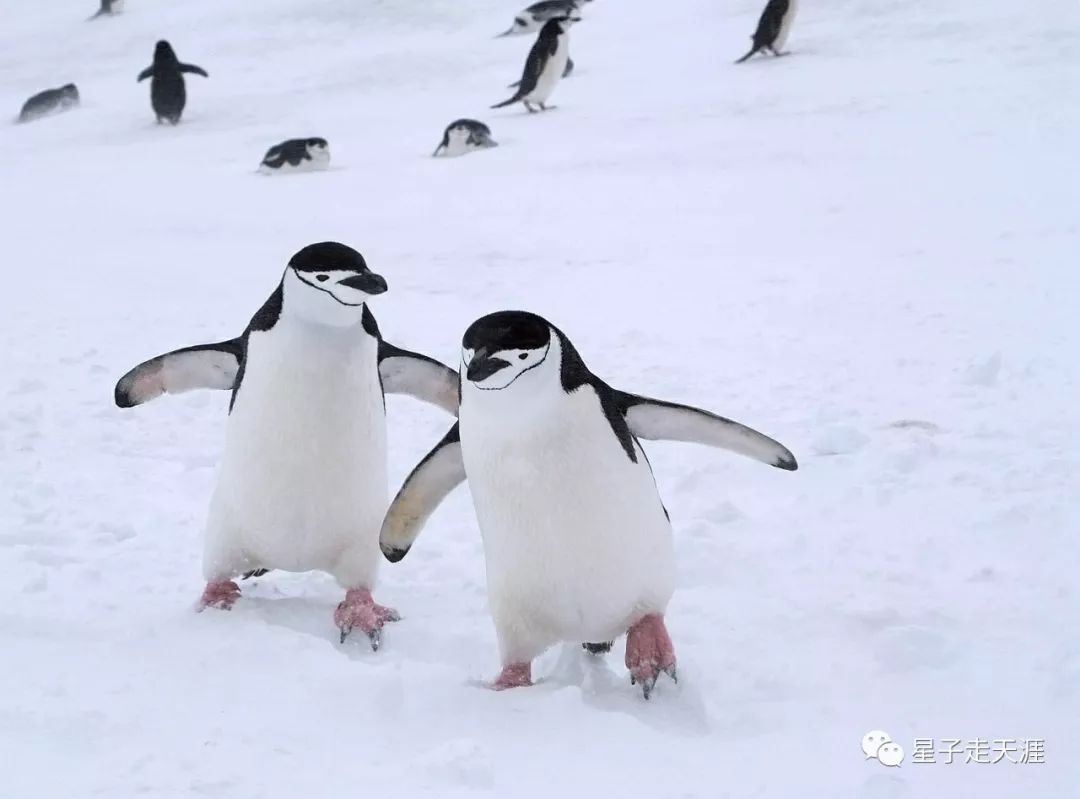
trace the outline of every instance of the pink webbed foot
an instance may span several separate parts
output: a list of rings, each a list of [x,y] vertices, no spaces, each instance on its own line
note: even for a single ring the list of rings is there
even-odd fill
[[[531,674],[531,663],[527,662],[525,663],[516,663],[505,666],[500,674],[491,687],[493,690],[500,691],[512,688],[523,687],[528,687],[532,685]]]
[[[396,610],[376,604],[373,599],[370,590],[365,588],[356,588],[347,591],[345,600],[338,605],[334,614],[334,621],[340,631],[340,640],[342,644],[354,628],[358,628],[365,632],[369,638],[373,651],[378,651],[381,643],[381,631],[385,623],[399,621],[401,617]]]
[[[677,681],[676,660],[672,643],[661,614],[651,614],[643,618],[629,629],[627,638],[625,664],[630,671],[632,684],[641,683],[645,700],[649,698],[660,672],[668,674],[673,681]]]
[[[217,581],[207,583],[198,606],[200,613],[204,608],[212,607],[224,610],[231,610],[232,606],[241,597],[241,591],[238,585],[232,581]]]

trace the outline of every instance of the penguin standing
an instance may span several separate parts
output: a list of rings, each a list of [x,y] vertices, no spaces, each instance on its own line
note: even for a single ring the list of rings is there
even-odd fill
[[[22,107],[18,118],[18,122],[29,122],[51,114],[65,111],[78,106],[80,102],[80,95],[75,84],[70,83],[58,88],[46,90],[35,95],[28,99]]]
[[[152,65],[139,74],[137,82],[152,77],[151,86],[151,103],[159,124],[166,120],[173,125],[178,124],[186,104],[186,90],[183,72],[209,77],[207,72],[198,66],[180,62],[169,42],[162,40],[156,44]]]
[[[743,63],[757,53],[766,50],[777,56],[783,55],[782,51],[790,32],[791,25],[797,9],[798,0],[769,0],[762,13],[756,30],[752,37],[752,47],[748,53],[734,63]]]
[[[379,527],[387,501],[387,464],[384,392],[409,394],[455,413],[458,393],[457,373],[435,361],[384,342],[366,302],[387,290],[386,280],[370,271],[360,253],[340,243],[326,242],[307,246],[292,257],[279,284],[239,337],[218,343],[197,345],[158,356],[135,367],[117,382],[115,404],[126,409],[165,394],[205,387],[232,391],[224,453],[208,514],[203,563],[206,585],[199,606],[229,609],[241,594],[235,577],[275,569],[296,572],[319,570],[332,574],[347,593],[333,615],[343,640],[354,627],[364,630],[377,650],[384,623],[398,619],[396,612],[375,603],[372,595],[379,559]]]
[[[124,0],[101,0],[99,9],[90,19],[96,19],[102,16],[117,14],[123,10]]]
[[[459,420],[409,476],[389,509],[379,538],[384,555],[393,562],[404,557],[434,509],[453,488],[468,478],[485,552],[489,600],[503,668],[493,687],[497,689],[531,685],[531,661],[559,641],[598,642],[584,645],[592,652],[605,652],[614,638],[627,632],[625,663],[647,699],[662,671],[675,678],[676,660],[663,615],[674,590],[675,570],[671,527],[639,438],[697,442],[729,449],[787,471],[798,468],[793,454],[773,439],[742,425],[702,410],[615,390],[590,372],[566,335],[541,317],[519,311],[504,311],[480,318],[463,336]]]
[[[541,110],[547,110],[546,101],[566,71],[569,47],[568,34],[571,24],[580,20],[580,16],[565,16],[552,19],[545,23],[528,55],[518,88],[512,97],[491,107],[495,110],[522,101],[530,113],[535,112],[533,105],[538,105]]]

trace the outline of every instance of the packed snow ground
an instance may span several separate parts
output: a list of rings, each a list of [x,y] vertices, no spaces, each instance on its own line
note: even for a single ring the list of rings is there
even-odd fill
[[[1080,549],[1080,352],[1075,78],[1080,34],[1071,2],[824,0],[801,8],[786,57],[734,66],[761,11],[759,0],[594,1],[572,36],[577,73],[557,89],[551,114],[486,110],[518,76],[530,39],[493,39],[519,8],[510,0],[258,0],[131,0],[123,16],[86,23],[95,3],[0,0],[0,104],[14,116],[30,94],[75,80],[84,98],[80,110],[27,125],[1,126],[4,277],[0,334],[0,545],[0,797],[582,797],[1065,797],[1075,795],[1080,677],[1076,567]],[[330,616],[342,593],[327,576],[273,574],[248,584],[235,611],[199,613],[201,528],[227,423],[225,392],[168,397],[129,412],[112,407],[112,384],[130,366],[163,350],[234,336],[275,285],[290,254],[325,238],[355,245],[391,286],[372,306],[389,341],[456,363],[460,333],[478,314],[513,306],[543,313],[572,336],[591,368],[618,387],[705,406],[773,434],[799,455],[801,470],[788,474],[724,452],[673,443],[647,446],[675,531],[681,578],[668,617],[682,677],[643,702],[615,653],[593,662],[572,645],[541,658],[536,688],[496,694],[480,686],[499,670],[492,627],[486,614],[482,552],[466,489],[453,494],[402,564],[384,566],[377,598],[403,612],[374,655],[361,635],[339,647]],[[188,77],[189,108],[177,129],[154,125],[146,85],[134,82],[162,36],[211,78]],[[911,763],[913,738],[1045,738],[1046,764]],[[408,399],[389,400],[393,486],[451,423],[444,414]],[[326,136],[335,159],[328,173],[267,179],[253,172],[269,145],[295,136]],[[448,121],[464,115],[488,121],[500,148],[448,162],[428,158]],[[871,728],[885,729],[910,752],[900,769],[864,760],[858,741]]]

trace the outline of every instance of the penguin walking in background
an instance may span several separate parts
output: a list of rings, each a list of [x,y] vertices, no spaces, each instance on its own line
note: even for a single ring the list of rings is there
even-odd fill
[[[22,107],[18,118],[18,122],[29,122],[51,114],[62,112],[78,106],[80,102],[79,92],[75,84],[70,83],[58,88],[46,90],[35,95],[28,99]]]
[[[327,140],[317,137],[302,139],[293,139],[285,141],[270,148],[265,155],[258,170],[264,174],[280,174],[288,172],[327,170],[330,160],[330,154]]]
[[[102,16],[118,14],[123,10],[124,0],[101,0],[99,10],[93,16],[88,19],[92,20]]]
[[[497,142],[492,139],[490,127],[475,119],[458,119],[448,125],[444,132],[443,138],[433,153],[433,157],[456,157],[478,150],[492,148],[498,146]]]
[[[393,562],[405,557],[431,513],[448,493],[467,477],[484,545],[489,597],[503,668],[492,687],[499,689],[531,685],[531,660],[559,641],[582,642],[591,653],[606,652],[615,637],[627,633],[625,664],[648,698],[661,672],[676,677],[676,657],[663,618],[674,589],[675,568],[672,530],[639,438],[696,442],[732,450],[786,471],[798,468],[793,454],[775,440],[738,423],[703,410],[616,390],[591,373],[566,335],[539,315],[505,310],[480,318],[469,327],[463,336],[459,421],[409,475],[383,521],[380,542],[384,555]]]
[[[458,402],[458,374],[435,360],[396,347],[383,340],[367,301],[387,290],[386,280],[370,270],[359,252],[338,242],[324,242],[305,247],[291,258],[279,284],[238,338],[176,350],[140,364],[121,378],[115,388],[115,404],[127,409],[158,397],[200,388],[232,391],[224,452],[207,519],[203,564],[206,585],[199,606],[230,609],[241,594],[235,578],[274,569],[295,572],[318,570],[332,574],[347,593],[333,615],[343,641],[354,627],[363,630],[378,650],[383,624],[399,619],[395,610],[376,604],[372,595],[379,561],[379,529],[387,503],[387,460],[384,392],[409,394],[455,414]]]
[[[152,65],[141,72],[138,77],[139,82],[151,77],[151,103],[159,124],[166,121],[173,125],[179,124],[186,102],[186,90],[183,73],[190,73],[208,77],[207,72],[200,67],[180,62],[169,42],[162,40],[156,44]]]
[[[783,55],[782,49],[787,41],[793,19],[797,10],[798,0],[769,0],[761,15],[757,28],[752,37],[752,47],[748,53],[734,63],[743,63],[757,53],[767,50],[775,56]]]
[[[492,106],[494,110],[522,101],[530,113],[535,112],[534,104],[542,110],[548,110],[546,102],[567,69],[569,44],[569,29],[572,24],[580,20],[580,16],[572,15],[552,19],[545,23],[528,55],[521,80],[515,93],[511,98]]]

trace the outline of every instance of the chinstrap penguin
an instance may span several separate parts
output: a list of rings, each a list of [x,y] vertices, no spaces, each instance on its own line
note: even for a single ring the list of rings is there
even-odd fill
[[[433,157],[456,157],[478,150],[496,147],[498,143],[491,138],[491,130],[485,123],[472,119],[458,119],[448,125],[444,132],[443,138],[433,153]]]
[[[70,83],[61,87],[43,91],[29,98],[22,107],[18,118],[18,122],[29,122],[51,114],[62,112],[78,106],[80,102],[79,92],[75,84]]]
[[[516,15],[509,29],[495,37],[498,38],[520,35],[536,32],[548,21],[553,18],[567,16],[573,12],[579,11],[587,0],[543,0],[529,6],[520,13]]]
[[[180,62],[168,41],[157,41],[153,58],[153,63],[138,75],[137,82],[151,77],[151,104],[159,124],[166,121],[173,125],[178,124],[186,104],[186,89],[183,73],[195,74],[208,77],[207,72],[198,66]]]
[[[530,113],[535,111],[533,105],[538,105],[541,110],[548,110],[546,102],[567,69],[569,44],[569,27],[581,18],[577,16],[566,16],[552,19],[545,23],[528,55],[520,82],[514,95],[503,102],[493,105],[493,109],[505,107],[521,101]]]
[[[330,156],[327,140],[317,137],[301,139],[291,139],[271,147],[265,155],[258,170],[265,174],[277,174],[292,172],[325,170],[329,166]]]
[[[769,0],[761,15],[757,28],[752,37],[752,46],[749,52],[734,63],[744,63],[755,54],[767,50],[775,56],[785,55],[782,50],[789,36],[791,25],[797,9],[798,0]]]
[[[102,16],[118,14],[123,10],[124,0],[101,0],[99,10],[88,19],[92,20]]]
[[[291,258],[279,284],[238,338],[176,350],[140,364],[121,378],[115,388],[115,403],[125,409],[159,397],[205,387],[231,391],[225,448],[206,523],[203,570],[207,584],[199,605],[229,609],[241,594],[235,578],[273,569],[296,572],[318,570],[332,574],[347,593],[333,615],[342,639],[355,627],[364,630],[377,650],[384,622],[398,619],[396,612],[375,603],[372,596],[379,560],[379,528],[387,503],[386,422],[384,392],[409,394],[455,414],[458,403],[458,375],[435,360],[396,347],[383,340],[367,301],[387,290],[387,282],[369,269],[360,253],[338,242],[325,242],[305,247]]]
[[[462,343],[459,421],[410,474],[387,512],[379,539],[384,555],[393,562],[403,559],[440,501],[467,477],[485,550],[489,601],[503,668],[493,687],[498,689],[531,685],[531,661],[558,641],[584,642],[590,652],[602,654],[616,637],[627,632],[625,661],[633,682],[640,682],[646,699],[662,671],[675,678],[676,660],[663,616],[674,589],[675,565],[671,527],[640,439],[695,442],[728,449],[788,471],[798,468],[793,453],[776,441],[748,427],[703,410],[616,390],[590,372],[567,336],[540,316],[520,311],[503,311],[480,318],[466,330]]]

